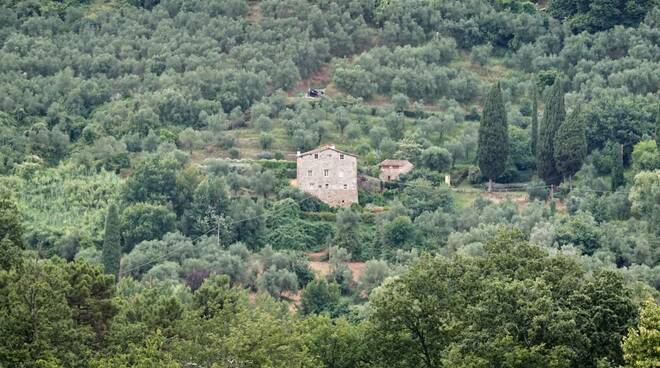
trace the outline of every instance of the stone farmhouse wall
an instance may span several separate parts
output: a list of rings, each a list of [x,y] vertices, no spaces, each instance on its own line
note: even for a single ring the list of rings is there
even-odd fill
[[[330,147],[326,147],[297,155],[297,184],[299,189],[312,195],[329,205],[335,207],[346,207],[358,202],[357,169],[357,157]]]
[[[379,176],[380,180],[385,182],[390,181],[395,181],[399,179],[400,175],[410,172],[414,167],[411,163],[406,161],[405,163],[389,164],[385,163],[381,164],[380,169]]]

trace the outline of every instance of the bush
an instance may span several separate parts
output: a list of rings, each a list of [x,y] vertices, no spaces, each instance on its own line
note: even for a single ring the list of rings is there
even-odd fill
[[[537,180],[530,182],[527,186],[527,191],[529,200],[539,200],[543,201],[547,200],[549,194],[549,190],[547,188],[546,183],[541,180]]]

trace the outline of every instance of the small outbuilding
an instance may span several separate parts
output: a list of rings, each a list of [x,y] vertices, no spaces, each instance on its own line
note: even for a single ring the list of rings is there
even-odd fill
[[[400,175],[410,172],[414,167],[412,163],[407,160],[395,160],[389,159],[383,161],[379,164],[380,170],[379,177],[383,182],[394,181],[399,180]]]

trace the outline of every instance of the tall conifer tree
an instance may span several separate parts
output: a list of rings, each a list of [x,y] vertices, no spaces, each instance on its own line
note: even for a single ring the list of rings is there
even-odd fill
[[[564,178],[568,178],[570,183],[572,177],[581,167],[587,153],[586,132],[585,120],[581,118],[579,108],[574,110],[564,122],[560,126],[555,136],[554,157],[555,158],[556,168]]]
[[[534,84],[532,93],[533,97],[532,106],[531,135],[530,139],[531,145],[531,151],[534,156],[537,152],[538,134],[538,87]]]
[[[118,280],[121,253],[120,234],[120,227],[119,218],[116,205],[112,202],[108,208],[105,225],[105,233],[102,252],[102,259],[106,274],[114,275]]]
[[[508,156],[508,128],[506,112],[502,94],[498,83],[495,83],[489,92],[485,101],[480,123],[478,143],[478,164],[482,174],[489,179],[489,191],[492,191],[492,184],[493,180],[500,176],[505,170]]]
[[[616,192],[616,189],[625,184],[624,170],[623,157],[623,146],[619,144],[614,146],[612,153],[611,183],[611,190]]]
[[[655,134],[656,150],[659,157],[660,155],[660,104],[657,109],[656,120]]]
[[[554,153],[555,139],[555,135],[565,118],[564,94],[562,83],[558,77],[554,83],[547,99],[543,116],[539,130],[539,135],[537,147],[537,170],[539,177],[549,184],[559,184],[561,180],[561,176],[556,168]]]

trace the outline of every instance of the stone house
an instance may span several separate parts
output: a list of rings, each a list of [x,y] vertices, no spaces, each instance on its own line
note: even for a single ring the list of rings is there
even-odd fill
[[[400,175],[410,172],[415,166],[407,160],[397,160],[387,159],[379,164],[380,169],[379,178],[383,181],[395,181],[399,179]]]
[[[297,186],[302,191],[311,194],[330,206],[337,207],[345,207],[358,202],[357,169],[357,156],[336,149],[334,145],[321,147],[304,153],[297,152]]]

